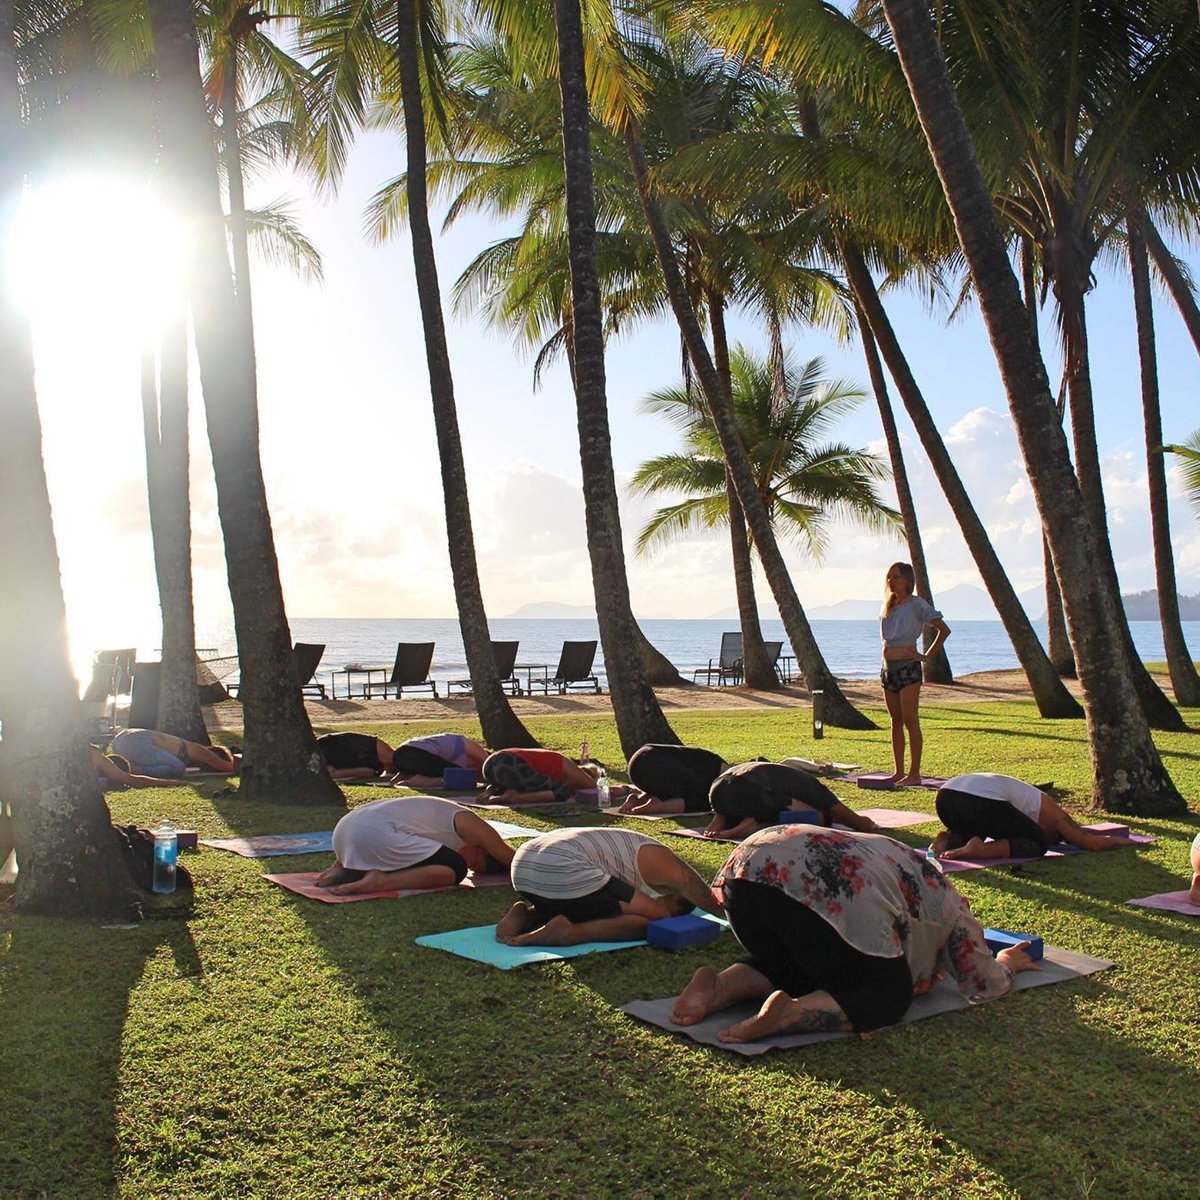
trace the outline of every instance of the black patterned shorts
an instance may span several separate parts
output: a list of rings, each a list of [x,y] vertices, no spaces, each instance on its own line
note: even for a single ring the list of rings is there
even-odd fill
[[[880,681],[885,692],[899,693],[905,688],[914,684],[919,685],[924,681],[921,660],[901,660],[893,663],[885,663],[880,673]]]

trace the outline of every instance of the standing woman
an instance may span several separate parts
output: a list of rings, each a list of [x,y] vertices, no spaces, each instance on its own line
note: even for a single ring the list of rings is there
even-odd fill
[[[910,563],[896,562],[889,568],[886,578],[885,597],[881,615],[881,634],[883,646],[883,662],[880,676],[890,720],[895,770],[891,780],[895,785],[918,784],[921,779],[922,736],[919,720],[919,698],[923,678],[922,663],[935,654],[951,632],[939,612],[924,598],[914,594],[914,572]],[[918,648],[921,635],[928,626],[935,630],[935,637],[925,654]],[[906,733],[910,751],[910,768],[906,774],[904,767]]]

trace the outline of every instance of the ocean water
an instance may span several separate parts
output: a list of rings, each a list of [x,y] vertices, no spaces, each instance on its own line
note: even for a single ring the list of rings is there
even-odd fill
[[[290,622],[293,640],[326,644],[326,650],[316,677],[328,683],[331,672],[348,664],[392,664],[398,642],[435,642],[431,675],[437,682],[467,677],[459,625],[455,619],[294,619]],[[687,678],[718,655],[723,631],[737,630],[736,620],[641,620],[640,624],[647,637]],[[878,621],[855,620],[814,620],[813,631],[831,670],[840,678],[869,678],[878,674],[880,653]],[[596,621],[589,619],[493,619],[489,625],[495,640],[519,640],[518,663],[556,665],[564,640],[598,640]],[[947,647],[952,669],[958,675],[1017,667],[1019,663],[999,621],[955,621]],[[1159,622],[1131,622],[1135,645],[1144,661],[1161,661],[1165,658]],[[223,654],[236,654],[231,625],[198,627],[197,644]],[[784,654],[791,653],[781,622],[763,621],[765,639],[785,641]],[[1200,622],[1184,622],[1184,631],[1193,652],[1200,646]],[[598,646],[595,671],[605,683],[602,647]],[[150,647],[138,653],[157,658]]]

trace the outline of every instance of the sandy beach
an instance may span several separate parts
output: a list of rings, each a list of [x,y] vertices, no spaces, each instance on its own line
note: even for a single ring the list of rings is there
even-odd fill
[[[386,723],[459,719],[475,714],[473,697],[459,692],[452,698],[415,697],[400,699],[306,700],[306,707],[314,726],[342,725],[357,722]],[[768,692],[741,687],[719,688],[699,686],[655,689],[665,713],[687,710],[766,710],[789,707],[806,707],[811,703],[806,689],[794,686]],[[924,684],[921,704],[961,704],[1029,698],[1029,691],[1024,672],[1017,669],[964,675],[952,685]],[[611,712],[611,700],[607,692],[600,695],[581,693],[512,697],[513,710],[520,716],[574,715],[589,712]],[[877,679],[840,681],[844,694],[857,706],[882,707],[883,700]],[[205,710],[206,721],[212,730],[240,729],[243,722],[241,706],[233,701]],[[1069,688],[1078,696],[1078,681],[1066,681]]]

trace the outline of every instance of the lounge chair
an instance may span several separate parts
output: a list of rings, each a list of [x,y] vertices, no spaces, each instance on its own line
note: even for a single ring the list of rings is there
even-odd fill
[[[713,675],[717,677],[718,686],[729,684],[735,685],[741,682],[743,674],[743,638],[741,632],[727,632],[722,634],[720,651],[717,660],[710,659],[707,667],[698,668],[693,671],[694,681],[703,673],[706,677],[706,682],[711,686]]]
[[[428,688],[436,699],[438,695],[436,685],[429,677],[435,643],[402,643],[398,643],[396,658],[391,677],[383,685],[383,697],[387,698],[389,688],[395,688],[397,698],[401,697],[405,690]]]
[[[528,683],[531,692],[536,688],[541,688],[545,694],[554,685],[561,695],[575,688],[587,688],[599,694],[601,690],[596,676],[592,670],[598,642],[594,641],[564,641],[557,670],[553,678],[549,676],[549,666],[541,666],[542,678],[534,678],[533,671],[538,668],[530,668]]]
[[[492,640],[491,645],[496,669],[503,690],[514,696],[521,696],[522,690],[519,679],[515,675],[515,662],[520,641],[505,641],[499,642]],[[473,690],[472,681],[468,678],[447,681],[447,693],[456,688],[469,692]]]
[[[293,647],[293,662],[302,696],[322,699],[326,699],[326,689],[324,684],[314,680],[314,676],[325,650],[325,644],[295,643]],[[226,692],[226,696],[237,699],[240,689],[240,681],[229,684],[227,690],[218,683],[217,687]],[[202,700],[202,704],[217,702],[226,697],[219,697],[215,700]]]

